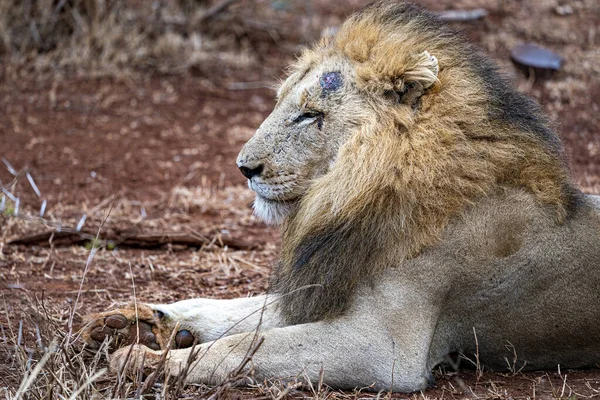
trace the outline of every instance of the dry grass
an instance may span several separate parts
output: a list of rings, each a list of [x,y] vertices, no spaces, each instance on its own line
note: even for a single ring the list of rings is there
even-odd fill
[[[109,372],[107,362],[109,342],[105,342],[97,353],[91,354],[82,346],[76,333],[71,335],[62,322],[64,314],[54,314],[44,302],[37,299],[28,299],[36,305],[27,310],[30,317],[25,320],[15,321],[7,315],[7,328],[3,327],[0,353],[4,362],[0,371],[0,393],[6,400],[29,399],[60,399],[151,398],[170,399],[193,398],[225,399],[232,398],[259,398],[270,399],[311,398],[317,399],[336,398],[341,399],[356,398],[361,392],[348,393],[334,392],[324,386],[322,381],[315,385],[306,382],[303,371],[291,379],[253,382],[251,369],[247,372],[243,372],[262,343],[262,338],[256,336],[245,358],[236,370],[232,371],[228,379],[215,386],[182,384],[193,361],[191,356],[187,366],[176,379],[165,378],[168,374],[165,368],[166,352],[153,372],[146,376],[140,372],[128,375],[122,371]],[[34,329],[37,340],[34,344],[26,344],[27,327]],[[73,320],[71,316],[67,321],[68,326]],[[240,383],[248,385],[240,388]]]
[[[204,62],[231,62],[244,65],[255,61],[254,54],[235,45],[237,36],[247,28],[242,26],[236,31],[232,30],[226,34],[222,32],[211,32],[206,22],[211,19],[225,19],[228,8],[214,10],[208,0],[145,0],[133,1],[111,0],[7,0],[0,2],[0,57],[6,62],[9,72],[21,75],[34,73],[38,75],[48,73],[59,76],[74,74],[119,76],[133,69],[144,69],[165,73],[179,73]]]
[[[38,302],[36,307],[30,310],[35,317],[28,321],[19,321],[18,328],[13,326],[14,321],[8,320],[8,328],[3,331],[3,342],[0,348],[4,358],[12,361],[4,370],[0,381],[3,387],[0,391],[7,400],[25,399],[93,399],[116,398],[140,398],[148,396],[152,398],[175,399],[196,396],[203,398],[227,398],[235,390],[234,382],[248,381],[249,375],[241,372],[262,342],[258,340],[255,346],[250,349],[247,357],[237,370],[233,371],[229,379],[214,387],[198,385],[188,387],[182,384],[188,369],[177,379],[164,380],[166,357],[162,358],[155,371],[146,377],[140,373],[128,375],[121,371],[109,374],[106,361],[109,342],[104,343],[97,353],[91,355],[82,347],[77,334],[71,335],[45,307],[44,303]],[[35,326],[37,341],[35,345],[26,346],[23,340],[24,332],[24,324]],[[289,393],[285,386],[279,387],[274,383],[259,385],[265,393]]]
[[[89,355],[80,343],[76,328],[81,322],[81,316],[99,304],[90,305],[90,297],[106,296],[113,302],[136,301],[134,280],[153,282],[155,296],[149,296],[147,290],[139,290],[145,300],[170,301],[168,291],[160,284],[166,280],[180,286],[187,285],[193,293],[195,285],[225,289],[235,275],[253,277],[256,292],[263,291],[269,269],[259,264],[273,251],[270,247],[255,251],[233,251],[218,243],[222,228],[216,223],[197,229],[215,238],[210,243],[183,257],[176,249],[158,250],[157,255],[141,254],[91,246],[77,248],[56,246],[51,242],[49,249],[38,249],[40,257],[31,257],[17,249],[5,247],[11,238],[50,228],[76,232],[81,215],[87,215],[85,223],[97,231],[96,243],[100,243],[104,233],[109,229],[145,231],[194,229],[188,223],[194,214],[222,215],[226,221],[236,219],[237,223],[231,223],[227,226],[238,230],[239,224],[253,224],[252,218],[240,215],[252,196],[246,188],[222,188],[216,185],[192,190],[176,187],[168,197],[146,206],[160,211],[155,215],[146,215],[143,203],[110,197],[93,206],[66,206],[50,204],[43,218],[37,217],[38,209],[24,205],[18,215],[4,212],[0,217],[1,232],[0,261],[3,265],[29,265],[30,269],[0,270],[2,281],[18,282],[8,286],[9,292],[17,295],[18,301],[3,294],[3,313],[0,317],[2,332],[0,344],[0,391],[6,399],[66,399],[139,398],[146,394],[165,399],[178,398],[190,392],[202,397],[226,398],[233,387],[233,382],[244,380],[240,369],[227,381],[216,387],[197,386],[188,388],[181,384],[183,378],[165,382],[158,379],[164,375],[164,361],[155,374],[145,379],[140,375],[129,377],[121,373],[107,374],[107,342],[96,355]],[[21,185],[27,184],[22,173],[13,170],[15,181],[1,187],[17,194]],[[30,285],[41,278],[49,290],[39,298],[34,295]],[[54,296],[70,296],[65,304],[51,301]],[[59,288],[68,287],[69,291],[52,292],[54,282],[60,282]],[[14,210],[14,201],[5,198],[7,209]],[[112,282],[107,282],[106,276],[119,276]],[[268,392],[282,392],[273,386]],[[246,289],[252,288],[253,284],[246,284]],[[122,282],[133,282],[123,287]],[[103,286],[96,290],[97,282]],[[125,265],[129,270],[122,274]],[[195,283],[190,285],[190,275]]]
[[[3,376],[4,395],[6,399],[32,398],[37,399],[84,398],[85,399],[104,398],[105,391],[97,386],[104,382],[107,369],[102,361],[102,351],[93,357],[87,357],[74,345],[72,340],[62,326],[56,322],[56,316],[49,313],[40,302],[35,313],[30,321],[13,321],[6,315],[8,328],[3,333],[3,344],[0,351],[4,353],[3,358],[12,362],[4,367]],[[25,345],[25,339],[24,324],[35,327],[37,339],[35,345]]]
[[[243,251],[230,251],[225,247],[219,246],[217,237],[212,245],[208,245],[196,252],[189,261],[179,260],[174,269],[164,269],[161,257],[137,255],[138,260],[127,255],[120,255],[118,249],[110,251],[93,246],[87,249],[64,249],[49,247],[42,269],[47,278],[70,281],[70,287],[80,286],[71,292],[74,299],[67,302],[67,307],[35,297],[24,286],[12,285],[26,307],[17,311],[11,299],[4,298],[4,313],[2,317],[2,339],[0,346],[3,361],[0,367],[1,389],[6,399],[32,398],[37,399],[67,399],[140,398],[146,394],[154,398],[176,399],[191,393],[199,397],[227,398],[234,387],[234,382],[247,381],[248,376],[242,373],[242,367],[233,372],[230,379],[215,387],[198,386],[188,387],[182,385],[183,377],[164,382],[164,359],[155,373],[144,379],[143,375],[126,376],[122,373],[107,374],[107,342],[96,355],[89,355],[82,346],[75,328],[81,321],[81,314],[90,308],[89,295],[116,293],[117,301],[136,300],[135,286],[119,287],[115,292],[105,285],[103,290],[89,289],[90,282],[115,273],[115,260],[119,260],[116,266],[127,264],[130,270],[121,281],[145,280],[138,271],[133,271],[132,265],[147,264],[151,266],[150,275],[167,275],[169,281],[175,282],[189,273],[194,273],[194,279],[202,280],[206,276],[208,280],[227,282],[235,275],[241,275],[242,269],[252,275],[266,276],[268,272],[253,255]],[[247,189],[210,187],[193,190],[176,188],[160,215],[141,217],[139,204],[122,199],[118,200],[111,199],[89,209],[84,207],[85,214],[89,216],[85,224],[97,227],[98,237],[110,226],[124,228],[135,225],[137,229],[166,229],[178,221],[176,229],[186,225],[181,219],[198,207],[201,213],[228,213],[238,217],[250,197]],[[30,218],[27,210],[22,211],[20,216],[2,215],[3,245],[11,237],[56,224],[56,214],[82,214],[81,208],[52,206],[41,226],[39,218]],[[78,263],[80,268],[64,272],[76,275],[69,279],[51,271],[55,264]],[[0,261],[16,262],[23,255],[18,251],[9,250],[0,255]],[[284,386],[280,388],[273,384],[261,386],[266,393],[289,393],[291,389]],[[61,218],[61,225],[73,227],[77,219]],[[31,271],[25,271],[24,281],[36,280]],[[244,365],[250,361],[259,343],[249,353]],[[2,275],[3,280],[7,280],[11,272],[6,270]],[[174,254],[172,249],[160,255]],[[160,289],[161,277],[155,282]],[[262,253],[268,253],[271,249],[263,249]]]

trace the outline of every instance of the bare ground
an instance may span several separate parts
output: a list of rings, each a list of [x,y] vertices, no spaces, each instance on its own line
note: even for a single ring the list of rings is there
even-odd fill
[[[48,326],[48,318],[64,329],[74,307],[76,322],[87,312],[103,310],[118,302],[132,302],[134,285],[137,300],[149,302],[169,302],[192,297],[228,298],[262,293],[267,289],[270,266],[276,260],[278,233],[251,216],[252,197],[234,163],[238,150],[273,107],[273,86],[302,41],[324,25],[335,24],[364,1],[350,1],[337,3],[313,2],[313,8],[298,18],[292,11],[269,12],[270,22],[279,27],[301,19],[302,33],[280,37],[272,33],[244,36],[238,52],[221,58],[216,55],[172,75],[140,70],[98,75],[25,73],[7,63],[0,68],[0,157],[5,157],[16,170],[30,170],[43,196],[39,199],[23,176],[12,190],[21,200],[19,215],[36,216],[44,198],[48,205],[45,218],[50,228],[36,221],[0,215],[0,323],[5,343],[0,350],[0,390],[14,395],[23,375],[23,362],[13,344],[32,348],[39,344],[35,326]],[[572,14],[560,16],[554,11],[559,2],[547,0],[536,2],[466,0],[422,1],[433,9],[484,7],[491,13],[482,20],[455,25],[506,68],[520,88],[538,99],[556,122],[568,151],[573,176],[586,192],[600,194],[600,10],[594,0],[571,2]],[[600,370],[520,373],[518,359],[512,372],[496,373],[462,370],[458,372],[436,371],[438,386],[414,397],[435,398],[549,398],[600,397]],[[535,41],[564,55],[565,67],[549,79],[526,79],[512,66],[507,55],[515,43]],[[120,241],[99,249],[83,275],[97,231],[100,239],[152,233],[180,233],[200,240],[195,246],[179,244],[133,248]],[[73,230],[84,213],[87,217],[83,230],[90,234],[82,245],[63,245],[56,239],[53,245],[10,245],[11,240],[61,227],[62,232]],[[257,388],[222,392],[224,397],[278,397],[284,384],[267,383]],[[366,393],[342,393],[306,388],[289,389],[288,397],[357,398]],[[107,379],[98,381],[98,396],[109,396],[102,388],[115,383]],[[14,177],[0,165],[0,178],[5,185]],[[186,388],[188,395],[206,395],[206,388]],[[40,303],[44,304],[48,315],[40,317]],[[46,333],[41,339],[46,345],[52,335]]]

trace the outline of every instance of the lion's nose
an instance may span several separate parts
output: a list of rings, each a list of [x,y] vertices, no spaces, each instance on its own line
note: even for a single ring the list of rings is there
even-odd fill
[[[238,167],[241,172],[247,179],[251,179],[255,176],[259,176],[263,170],[264,166],[261,164],[255,165],[245,164],[247,165],[238,163]]]

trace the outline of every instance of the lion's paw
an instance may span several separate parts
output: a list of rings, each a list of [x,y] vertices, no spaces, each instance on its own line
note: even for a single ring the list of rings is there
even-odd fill
[[[126,346],[116,351],[110,358],[110,368],[115,373],[123,373],[127,375],[132,374],[137,374],[141,369],[144,376],[148,376],[150,373],[154,372],[159,365],[162,357],[162,353],[161,351],[149,349],[141,345],[133,345],[133,348]]]
[[[153,309],[147,305],[140,305],[136,307],[132,305],[107,312],[92,314],[84,318],[85,324],[81,331],[83,341],[89,349],[97,350],[105,340],[109,340],[109,350],[112,351],[131,344],[140,344],[148,347],[153,350],[159,350],[167,348],[184,348],[192,346],[195,340],[193,334],[187,330],[180,330],[173,336],[174,330],[178,329],[176,322],[172,321],[161,312]]]

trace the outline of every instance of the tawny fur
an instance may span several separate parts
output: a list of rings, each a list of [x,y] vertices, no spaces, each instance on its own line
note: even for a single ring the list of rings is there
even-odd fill
[[[355,84],[369,105],[369,116],[341,148],[336,161],[328,172],[314,180],[300,201],[299,207],[284,226],[282,261],[275,278],[275,289],[290,294],[282,306],[292,322],[304,322],[337,315],[344,309],[357,282],[384,268],[401,264],[403,259],[414,257],[426,246],[433,244],[449,221],[479,199],[515,187],[525,187],[535,194],[541,206],[554,213],[559,223],[566,218],[574,190],[570,184],[559,141],[535,104],[513,90],[488,62],[459,36],[455,35],[431,14],[408,4],[403,5],[381,2],[370,6],[347,20],[333,39],[325,40],[302,55],[292,71],[299,78],[288,80],[279,93],[284,97],[308,71],[332,58],[347,59],[356,72]],[[489,84],[499,85],[527,110],[507,110],[521,114],[513,118],[504,111],[492,109],[500,106],[489,88]],[[425,89],[416,107],[391,101],[385,94],[400,91],[408,84]],[[429,53],[437,58],[440,70],[433,73]],[[364,113],[363,109],[349,108],[340,116]],[[325,236],[330,246],[314,242]],[[298,290],[311,285],[321,286]]]

